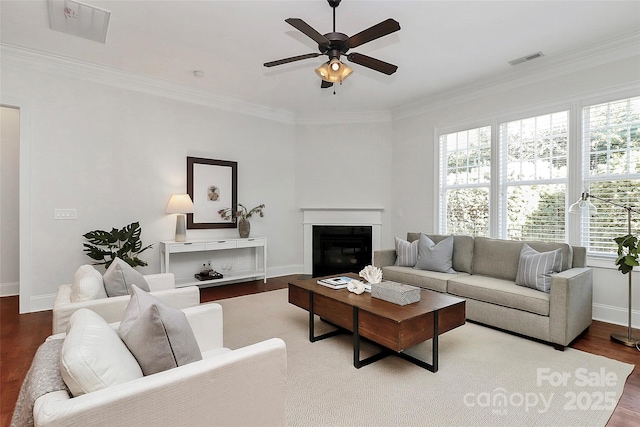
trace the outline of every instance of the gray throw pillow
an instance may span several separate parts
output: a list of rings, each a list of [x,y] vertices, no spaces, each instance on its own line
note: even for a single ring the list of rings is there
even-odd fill
[[[428,237],[421,232],[418,242],[418,254],[416,264],[414,268],[424,270],[448,273],[456,273],[452,266],[454,236],[449,236],[436,244]]]
[[[553,251],[540,253],[526,244],[524,244],[520,254],[516,283],[518,285],[535,289],[548,293],[550,292],[551,278],[552,274],[560,272],[562,267],[562,249],[558,249]]]
[[[104,287],[108,297],[113,297],[117,296],[128,295],[132,293],[130,288],[132,284],[136,284],[139,288],[148,292],[150,290],[148,284],[141,273],[137,271],[123,260],[116,257],[108,268],[103,276]]]
[[[202,355],[197,341],[185,314],[181,311],[168,306],[143,290],[132,284],[133,294],[126,309],[118,331],[119,335],[135,358],[140,366],[144,375],[149,375],[197,361],[202,360]]]
[[[395,241],[396,255],[397,257],[395,265],[398,266],[404,266],[413,267],[416,265],[418,253],[418,240],[411,242],[395,237]]]

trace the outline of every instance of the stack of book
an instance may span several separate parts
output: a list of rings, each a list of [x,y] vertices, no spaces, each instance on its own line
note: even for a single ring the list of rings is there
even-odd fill
[[[331,278],[321,279],[317,281],[317,284],[325,286],[334,289],[341,289],[346,288],[348,284],[352,279],[346,276],[337,277]]]

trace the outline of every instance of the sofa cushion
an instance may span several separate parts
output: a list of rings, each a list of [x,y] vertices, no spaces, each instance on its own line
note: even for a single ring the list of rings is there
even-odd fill
[[[562,252],[560,248],[553,251],[540,253],[525,243],[521,251],[516,281],[517,285],[529,287],[544,292],[550,292],[551,282],[551,275],[560,272],[562,261]]]
[[[74,397],[140,378],[143,374],[136,360],[119,337],[117,332],[99,315],[89,309],[79,309],[70,318],[68,330],[62,348],[60,356],[60,366],[61,376]]]
[[[116,257],[106,271],[103,277],[104,285],[106,292],[109,297],[128,295],[132,293],[130,289],[132,284],[136,284],[139,288],[149,292],[149,286],[141,273],[136,270],[124,261]]]
[[[203,359],[195,336],[185,315],[182,311],[167,306],[163,302],[132,284],[133,294],[128,304],[119,327],[120,336],[136,359],[145,375],[149,375]]]
[[[490,276],[515,282],[517,274],[521,250],[525,243],[534,249],[540,252],[552,251],[558,249],[562,249],[562,265],[561,272],[571,268],[573,254],[571,246],[564,243],[517,241],[476,237],[473,253],[473,274],[477,274],[485,276]]]
[[[404,266],[413,267],[416,265],[418,254],[418,240],[411,242],[395,237],[396,260],[395,265],[398,266]]]
[[[454,238],[450,236],[442,240],[436,244],[425,234],[421,234],[418,241],[418,256],[415,268],[417,269],[440,272],[447,273],[456,273],[452,266],[452,261]]]
[[[409,267],[388,266],[382,268],[384,280],[393,281],[408,284],[435,291],[442,292],[447,292],[447,281],[455,277],[461,277],[468,276],[468,273],[456,273],[454,274],[423,270],[419,270]]]
[[[107,297],[104,286],[102,275],[91,265],[86,264],[78,268],[74,274],[71,286],[70,301],[73,302],[82,302]]]
[[[464,235],[454,235],[454,239],[452,261],[452,268],[457,272],[472,273],[472,261],[474,250],[474,239],[472,236]],[[449,237],[449,235],[442,235],[423,233],[435,243],[437,243]],[[421,233],[409,232],[407,235],[407,241],[412,242],[419,239]]]
[[[448,281],[448,293],[458,296],[486,302],[533,313],[545,316],[549,316],[549,294],[545,293],[526,287],[518,286],[512,281],[497,279],[494,277],[490,277],[478,275],[472,275],[464,277],[455,277]]]

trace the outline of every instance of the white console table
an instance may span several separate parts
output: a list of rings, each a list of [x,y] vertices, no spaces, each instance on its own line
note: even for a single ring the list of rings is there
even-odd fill
[[[265,284],[267,280],[266,272],[267,268],[267,240],[264,236],[254,238],[198,240],[184,242],[166,241],[160,241],[160,262],[161,272],[173,272],[176,276],[176,287],[195,285],[209,285],[220,284],[248,279],[262,278]],[[202,262],[202,258],[207,257],[206,252],[228,251],[253,247],[255,262],[249,269],[237,271],[237,266],[233,272],[217,270],[225,276],[220,279],[204,280],[195,279],[194,274],[198,273]],[[172,255],[183,254],[180,260],[184,263],[186,259],[193,258],[193,268],[189,276],[174,272],[171,266]],[[200,265],[195,264],[195,260],[199,260]]]

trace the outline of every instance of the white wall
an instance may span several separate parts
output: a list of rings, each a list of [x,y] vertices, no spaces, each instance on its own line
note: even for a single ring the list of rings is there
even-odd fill
[[[159,272],[159,240],[173,240],[176,216],[163,213],[171,193],[186,193],[186,157],[192,155],[238,162],[238,200],[249,205],[266,204],[265,217],[252,220],[252,235],[266,236],[269,241],[269,275],[301,271],[302,255],[296,246],[301,239],[299,213],[295,206],[294,138],[295,130],[293,125],[142,93],[48,72],[47,67],[17,67],[2,61],[2,96],[25,100],[30,108],[30,145],[31,159],[29,181],[31,196],[30,241],[30,311],[50,308],[58,285],[69,282],[76,268],[91,261],[82,251],[83,234],[91,230],[121,227],[134,221],[141,221],[143,243],[156,245],[141,256],[150,266],[140,269],[144,273]],[[237,237],[237,229],[188,230],[188,238],[213,237]],[[78,214],[78,220],[53,220],[54,208],[75,208]]]
[[[390,206],[391,202],[391,162],[392,156],[391,125],[389,121],[342,124],[297,124],[296,129],[296,161],[295,165],[296,177],[296,205],[303,208],[383,208],[382,217],[381,241],[384,247],[392,246]],[[299,224],[302,228],[302,218]]]
[[[0,295],[13,294],[18,293],[19,279],[19,234],[18,230],[19,218],[19,187],[18,183],[19,167],[19,125],[20,115],[19,110],[14,108],[0,107],[0,223]]]
[[[540,114],[559,108],[579,108],[582,101],[614,99],[640,95],[640,55],[566,74],[561,74],[544,79],[538,76],[535,81],[520,84],[516,81],[470,91],[462,96],[441,99],[436,103],[420,105],[421,113],[396,119],[393,126],[393,211],[402,210],[403,218],[394,218],[392,233],[397,236],[405,236],[408,231],[422,231],[433,232],[437,230],[437,212],[438,178],[434,172],[439,168],[436,147],[436,134],[439,128],[458,126],[476,126],[492,124],[490,120],[508,118],[515,115]],[[594,318],[615,323],[627,325],[628,289],[628,278],[616,270],[613,261],[590,260],[590,265],[594,266]],[[640,327],[640,276],[639,272],[634,274],[634,327]]]

